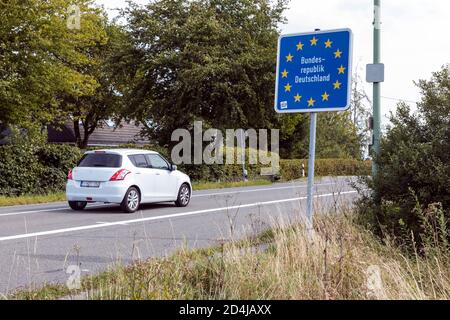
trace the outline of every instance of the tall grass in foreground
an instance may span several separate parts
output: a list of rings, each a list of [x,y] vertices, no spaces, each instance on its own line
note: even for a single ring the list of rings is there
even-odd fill
[[[315,222],[314,231],[308,233],[302,225],[286,227],[281,226],[268,231],[256,238],[225,243],[214,249],[193,251],[184,249],[169,257],[141,261],[130,267],[117,267],[108,272],[84,281],[83,290],[89,299],[450,299],[450,272],[448,248],[428,250],[429,254],[407,256],[387,239],[383,244],[371,234],[354,223],[351,217],[343,215],[319,216]]]

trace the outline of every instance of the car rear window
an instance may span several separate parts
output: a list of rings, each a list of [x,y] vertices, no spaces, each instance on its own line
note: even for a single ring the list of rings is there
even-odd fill
[[[103,153],[105,154],[90,153],[92,154],[85,154],[78,164],[78,167],[100,167],[117,168],[121,167],[122,161],[122,157],[121,155],[113,154],[109,154]]]

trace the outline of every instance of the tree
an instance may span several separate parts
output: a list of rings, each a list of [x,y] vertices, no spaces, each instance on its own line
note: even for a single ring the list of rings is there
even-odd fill
[[[282,157],[307,157],[308,117],[300,114],[278,115],[273,110],[277,41],[279,34],[278,26],[284,22],[283,14],[287,1],[249,0],[199,0],[195,1],[175,0],[159,0],[142,7],[131,4],[124,14],[128,22],[128,29],[133,45],[119,55],[127,62],[117,64],[118,69],[131,71],[126,81],[132,84],[126,94],[129,104],[125,111],[129,116],[138,118],[146,127],[146,134],[163,145],[169,144],[172,131],[177,128],[192,129],[193,120],[204,120],[204,127],[227,128],[280,128],[280,150]],[[328,114],[319,116],[318,151],[318,155],[332,157],[360,157],[356,133],[349,117]]]
[[[323,112],[318,114],[317,118],[316,141],[316,158],[354,158],[359,159],[361,146],[357,133],[357,129],[350,119],[350,111],[342,112]],[[289,138],[290,144],[286,153],[282,153],[282,157],[289,158],[307,158],[309,153],[309,120],[310,116],[303,114],[300,122],[298,122],[296,128],[293,133]],[[284,143],[280,142],[281,146]]]
[[[413,113],[408,105],[404,103],[400,103],[395,114],[391,114],[390,120],[392,124],[387,131],[381,142],[381,148],[379,156],[374,159],[379,167],[378,176],[366,183],[374,191],[361,202],[362,213],[378,228],[385,229],[397,235],[402,235],[402,231],[406,230],[409,238],[411,231],[415,236],[415,240],[425,233],[424,215],[436,219],[440,218],[435,212],[442,212],[445,218],[440,222],[442,228],[449,224],[450,210],[450,69],[447,64],[440,71],[433,73],[431,80],[421,80],[416,83],[420,90],[422,95],[421,101],[417,104],[417,112]]]
[[[361,84],[361,80],[357,71],[353,77],[350,106],[348,110],[344,112],[327,112],[319,113],[318,117],[316,137],[316,156],[319,158],[351,158],[360,159],[364,152],[364,148],[368,142],[368,132],[367,121],[370,115],[369,108],[366,103],[370,101]],[[298,120],[294,122],[294,128],[290,130],[283,130],[286,134],[280,140],[280,148],[282,157],[287,158],[304,158],[308,157],[309,147],[309,115],[302,114]]]
[[[371,114],[370,105],[371,107],[371,102],[369,98],[362,85],[363,81],[360,76],[358,67],[357,65],[355,74],[353,76],[351,96],[350,110],[350,118],[357,131],[357,134],[360,146],[361,156],[367,156],[369,150],[365,148],[369,143],[371,137],[368,125],[368,121]]]
[[[132,85],[127,93],[128,107],[126,111],[130,117],[136,117],[147,127],[146,134],[163,144],[169,143],[172,130],[176,128],[191,128],[194,120],[204,120],[206,126],[211,126],[219,129],[240,127],[245,128],[280,128],[287,118],[278,117],[273,110],[273,100],[278,26],[283,20],[282,13],[285,7],[285,1],[253,0],[159,0],[142,7],[132,4],[124,13],[133,45],[123,56],[128,56],[125,63],[118,67],[122,70],[131,70]],[[290,117],[291,121],[299,117]]]
[[[88,67],[94,63],[89,54],[89,48],[105,41],[106,37],[102,24],[102,17],[100,9],[94,8],[92,0],[81,0],[77,2],[82,14],[81,30],[70,30],[67,26],[67,10],[72,1],[66,0],[41,1],[37,0],[12,0],[0,2],[0,86],[0,127],[5,127],[13,125],[24,127],[49,123],[61,115],[59,96],[66,94],[74,96],[80,96],[92,94],[98,86],[96,79],[90,75],[83,73],[83,69]]]
[[[96,128],[103,125],[104,120],[115,119],[119,118],[120,113],[123,102],[123,96],[120,82],[114,74],[114,68],[116,52],[121,49],[126,38],[121,27],[113,23],[108,23],[105,18],[104,23],[104,29],[108,39],[103,43],[97,43],[95,46],[88,48],[89,57],[94,63],[83,68],[80,72],[93,78],[97,82],[98,86],[92,93],[80,95],[68,93],[64,94],[59,97],[61,101],[60,105],[61,115],[58,122],[65,122],[70,118],[73,122],[74,131],[76,139],[76,145],[81,148],[86,148],[90,137]]]

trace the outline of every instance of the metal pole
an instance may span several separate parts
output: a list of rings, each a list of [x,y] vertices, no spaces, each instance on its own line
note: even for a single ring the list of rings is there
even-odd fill
[[[242,130],[241,133],[241,149],[242,155],[241,153],[242,169],[243,180],[244,182],[248,181],[247,176],[247,172],[245,168],[245,160],[246,154],[244,133],[244,130]]]
[[[381,123],[380,104],[380,89],[381,83],[375,81],[373,84],[373,148],[375,155],[378,155],[380,151]],[[374,25],[373,34],[373,63],[375,64],[380,63],[380,35],[381,23],[380,19],[381,13],[381,0],[374,0],[374,18],[373,27]],[[372,176],[375,177],[378,171],[378,166],[372,161]]]
[[[316,132],[317,112],[310,112],[310,132],[309,147],[308,170],[307,195],[307,229],[311,232],[313,225],[313,221],[314,205],[313,201],[314,193],[314,172],[315,154],[316,136]],[[316,27],[315,31],[320,31],[320,29]]]
[[[313,201],[314,175],[315,152],[316,136],[316,129],[317,113],[313,112],[310,115],[310,133],[309,148],[308,171],[307,196],[307,218],[308,228],[312,228],[314,205]]]

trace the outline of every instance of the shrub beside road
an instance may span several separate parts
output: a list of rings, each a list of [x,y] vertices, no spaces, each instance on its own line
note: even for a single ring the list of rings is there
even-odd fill
[[[28,194],[41,195],[50,193],[61,192],[64,188],[66,181],[68,172],[82,156],[81,150],[72,146],[66,145],[50,145],[42,144],[21,143],[0,146],[0,181],[0,195],[5,196],[15,196]]]

